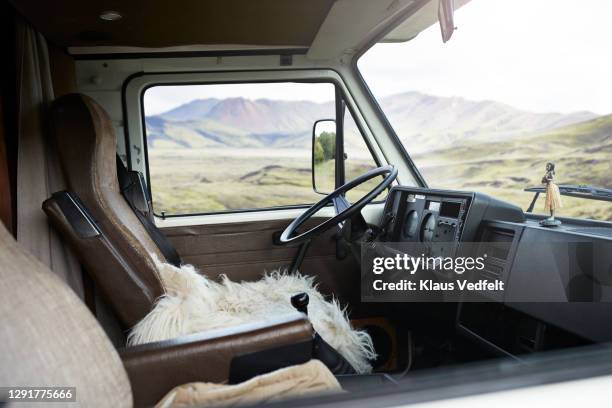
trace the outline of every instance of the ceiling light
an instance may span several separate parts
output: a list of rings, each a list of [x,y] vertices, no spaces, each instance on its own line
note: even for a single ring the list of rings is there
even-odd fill
[[[108,21],[115,21],[119,20],[123,17],[119,12],[111,10],[107,10],[100,13],[99,17],[101,20]]]

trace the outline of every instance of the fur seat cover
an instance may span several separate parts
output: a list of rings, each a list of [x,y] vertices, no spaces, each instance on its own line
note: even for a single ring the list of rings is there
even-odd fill
[[[356,330],[352,328],[346,314],[335,299],[328,301],[317,291],[314,278],[298,274],[290,275],[277,271],[265,274],[261,280],[254,282],[233,282],[223,275],[220,282],[209,279],[197,272],[192,265],[184,265],[179,268],[155,259],[166,294],[159,298],[151,312],[133,328],[128,337],[128,344],[133,345],[169,339],[193,333],[233,326],[276,318],[284,314],[295,312],[290,300],[291,296],[301,292],[308,293],[310,300],[308,308],[310,320],[314,329],[352,365],[358,373],[367,373],[371,371],[370,361],[376,357],[371,338],[366,332]]]

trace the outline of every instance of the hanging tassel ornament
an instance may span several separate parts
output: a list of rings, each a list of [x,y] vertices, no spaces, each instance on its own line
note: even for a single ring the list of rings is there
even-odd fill
[[[546,166],[546,172],[541,182],[546,185],[546,197],[544,205],[544,210],[550,213],[550,217],[547,218],[540,221],[540,225],[547,227],[552,227],[559,226],[562,222],[554,218],[557,209],[562,207],[561,195],[558,186],[554,183],[555,171],[555,165],[549,162]]]

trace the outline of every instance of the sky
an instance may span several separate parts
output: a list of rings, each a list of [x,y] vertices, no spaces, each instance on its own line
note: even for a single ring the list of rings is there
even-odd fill
[[[612,13],[612,0],[472,0],[455,12],[455,24],[457,28],[449,42],[442,44],[440,30],[437,24],[427,29],[409,42],[397,44],[378,44],[364,55],[358,65],[374,94],[379,97],[407,90],[415,90],[439,96],[459,96],[474,100],[495,100],[526,110],[538,112],[568,112],[586,110],[601,114],[612,113],[612,47],[610,43],[610,32]]]
[[[439,96],[459,96],[473,100],[496,100],[524,110],[539,112],[561,112],[566,113],[585,110],[600,114],[612,113],[612,48],[609,37],[612,0],[473,0],[455,13],[456,30],[449,42],[442,44],[439,26],[435,24],[409,42],[392,44],[377,44],[360,59],[358,66],[376,98],[407,91],[416,91]],[[147,115],[158,114],[195,99],[213,97],[219,98],[240,96],[252,99],[261,98],[323,102],[332,99],[327,89],[308,84],[290,91],[282,83],[261,85],[157,87],[149,89],[145,95],[145,110]]]
[[[268,83],[266,84],[239,84],[205,85],[159,86],[147,89],[144,96],[145,114],[149,116],[165,112],[180,105],[196,99],[217,98],[221,99],[225,98],[242,97],[248,99],[263,99],[261,98],[284,100],[306,100],[321,103],[334,100],[334,89],[332,84],[296,83]]]

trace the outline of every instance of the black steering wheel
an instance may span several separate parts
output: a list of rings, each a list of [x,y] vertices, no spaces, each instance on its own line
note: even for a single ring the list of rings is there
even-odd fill
[[[329,229],[335,225],[338,225],[359,213],[362,208],[373,200],[383,191],[388,188],[397,176],[398,172],[396,168],[392,165],[388,165],[373,169],[346,183],[327,195],[321,200],[291,222],[282,233],[278,241],[281,245],[302,243],[311,239]],[[295,235],[297,229],[301,226],[320,210],[329,204],[332,201],[336,212],[335,216],[298,235]],[[345,193],[362,184],[370,180],[383,175],[383,180],[373,189],[352,205],[345,198]]]

